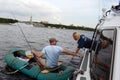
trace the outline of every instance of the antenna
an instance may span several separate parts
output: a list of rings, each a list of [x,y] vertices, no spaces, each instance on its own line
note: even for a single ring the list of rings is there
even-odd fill
[[[120,0],[119,1],[119,7],[120,5]]]
[[[98,0],[98,22],[100,19],[100,10],[101,4],[100,0]]]
[[[102,8],[102,16],[105,15],[106,11],[107,11],[106,8]]]

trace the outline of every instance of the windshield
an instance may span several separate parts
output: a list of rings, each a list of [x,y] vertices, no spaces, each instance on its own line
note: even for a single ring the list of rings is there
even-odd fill
[[[101,32],[97,34],[97,37],[95,41],[97,41],[94,43],[98,45],[92,46],[96,48],[94,49],[96,50],[92,51],[91,58],[91,77],[95,80],[109,80],[110,74],[111,70],[110,72],[111,64],[112,56],[113,44],[113,40],[114,30],[105,30],[101,31]]]

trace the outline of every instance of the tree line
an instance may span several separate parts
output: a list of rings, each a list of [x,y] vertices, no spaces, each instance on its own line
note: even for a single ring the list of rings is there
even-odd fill
[[[39,23],[44,25],[44,27],[49,27],[54,28],[52,27],[57,28],[66,29],[70,29],[81,30],[90,31],[94,31],[94,29],[89,27],[81,26],[74,26],[73,24],[69,25],[60,24],[56,24],[48,23],[41,22]],[[0,18],[0,23],[13,23],[20,22],[18,20],[14,19],[4,18]],[[36,23],[36,24],[40,22],[34,22],[32,23]],[[23,22],[24,22],[24,21],[23,20]]]
[[[18,22],[18,20],[6,18],[0,18],[0,23],[14,23]]]
[[[64,29],[65,27],[65,29],[69,29],[82,30],[90,31],[94,31],[94,29],[92,28],[87,27],[83,26],[74,26],[73,24],[69,25],[57,24],[53,24],[49,23],[39,22],[44,25],[46,26],[44,27],[52,27]]]

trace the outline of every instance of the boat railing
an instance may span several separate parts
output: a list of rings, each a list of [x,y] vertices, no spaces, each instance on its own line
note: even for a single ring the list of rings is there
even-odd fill
[[[89,62],[90,58],[90,54],[88,49],[85,49],[84,51],[84,55],[82,60],[81,63],[80,68],[76,71],[75,72],[75,73],[77,76],[76,80],[90,80],[90,72],[89,74],[90,68],[89,69],[90,60]]]
[[[89,54],[89,53],[88,49],[84,49],[84,54],[83,58],[81,62],[80,68],[74,72],[76,73],[74,74],[80,74],[78,73],[84,74],[84,70],[85,72],[87,70],[88,62],[89,58],[88,60]]]

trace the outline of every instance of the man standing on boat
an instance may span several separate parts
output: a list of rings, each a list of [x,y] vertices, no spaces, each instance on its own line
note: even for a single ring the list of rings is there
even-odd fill
[[[87,37],[84,35],[80,35],[79,33],[75,32],[73,34],[73,40],[74,38],[75,42],[76,40],[78,45],[76,51],[75,49],[75,54],[79,54],[78,53],[81,47],[82,48],[90,48],[91,46],[92,40]],[[72,61],[73,57],[73,55],[71,58]]]
[[[36,55],[37,58],[41,64],[48,68],[53,68],[57,66],[58,66],[58,62],[59,56],[61,53],[65,53],[69,55],[78,56],[80,55],[76,54],[75,53],[68,50],[66,50],[61,47],[56,45],[57,44],[57,40],[55,38],[51,38],[49,39],[50,45],[47,46],[43,48],[44,49],[40,52],[37,52],[33,50],[32,51],[33,54]],[[46,58],[47,59],[41,59],[41,58],[44,54]]]
[[[81,48],[86,48],[90,49],[92,42],[92,40],[84,35],[80,35],[79,33],[75,32],[73,34],[73,38],[76,42],[77,41],[78,46],[77,47],[76,51],[75,49],[75,54],[79,54],[78,53]],[[101,41],[102,40],[98,40],[97,42],[96,40],[93,46],[92,50],[95,50],[95,47],[98,42],[99,47],[98,47],[96,52],[100,49]],[[72,56],[70,60],[74,59],[73,58],[73,56]]]

